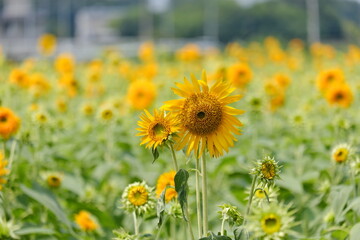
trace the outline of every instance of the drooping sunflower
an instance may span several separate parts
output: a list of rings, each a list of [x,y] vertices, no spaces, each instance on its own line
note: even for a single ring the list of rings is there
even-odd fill
[[[0,190],[2,189],[2,185],[6,183],[8,181],[5,178],[5,177],[9,172],[9,171],[6,167],[8,163],[5,159],[4,155],[1,151],[0,154]]]
[[[169,171],[171,172],[167,172],[160,175],[157,181],[156,190],[156,194],[158,198],[159,198],[161,194],[165,189],[168,186],[176,187],[175,186],[174,178],[176,174],[176,171]],[[168,202],[177,197],[177,193],[174,188],[167,188],[166,190],[165,197],[165,201]]]
[[[326,92],[325,94],[326,100],[327,100],[329,104],[339,106],[345,108],[349,107],[352,104],[353,100],[353,94],[349,86],[345,83],[333,83]]]
[[[181,130],[176,141],[175,147],[178,151],[187,145],[187,154],[189,155],[192,150],[198,157],[201,157],[205,149],[208,149],[211,156],[218,157],[223,155],[224,151],[228,151],[229,147],[233,146],[236,139],[233,134],[242,134],[238,128],[243,124],[234,116],[245,112],[226,105],[242,99],[240,95],[228,96],[235,90],[230,85],[218,80],[209,89],[205,71],[202,73],[202,80],[198,80],[192,75],[192,83],[185,78],[183,84],[179,83],[176,84],[178,88],[173,89],[174,93],[184,98],[183,99],[166,101],[164,108],[173,112],[177,117],[180,123]]]
[[[141,132],[136,135],[139,136],[143,136],[141,140],[141,145],[146,143],[146,148],[155,148],[163,143],[174,133],[179,131],[178,123],[174,115],[170,113],[165,115],[165,112],[162,110],[158,110],[154,109],[154,116],[146,110],[144,112],[140,117],[141,121],[138,121],[138,125],[141,127],[136,129]]]
[[[0,136],[5,139],[7,139],[12,136],[11,135],[15,134],[20,126],[20,120],[9,108],[1,107],[0,108]]]

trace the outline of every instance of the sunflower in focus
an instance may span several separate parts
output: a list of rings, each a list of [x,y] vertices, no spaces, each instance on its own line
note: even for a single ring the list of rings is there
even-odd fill
[[[0,108],[0,135],[3,139],[7,139],[11,137],[11,135],[15,134],[20,126],[20,120],[9,108],[1,107]]]
[[[233,85],[234,86],[238,88],[243,88],[251,81],[252,77],[252,72],[250,68],[247,64],[242,63],[238,63],[229,67],[227,73],[227,77],[228,81],[232,83]]]
[[[353,100],[353,94],[349,86],[345,83],[333,83],[328,89],[325,94],[326,99],[330,105],[336,105],[345,108],[349,107],[352,104]]]
[[[154,83],[150,81],[142,79],[132,82],[130,85],[127,92],[127,97],[132,107],[138,110],[142,110],[149,107],[151,105],[154,100],[156,96],[156,87]]]
[[[42,54],[46,56],[49,56],[53,54],[56,48],[57,40],[55,36],[51,34],[43,34],[38,40],[38,46],[41,53]]]
[[[5,159],[4,155],[1,151],[0,154],[0,190],[2,189],[2,185],[6,183],[8,181],[5,178],[6,175],[9,174],[9,170],[7,169],[6,168],[6,167],[8,163]]]
[[[178,88],[173,89],[174,93],[184,98],[183,99],[167,101],[164,108],[173,112],[177,117],[180,123],[181,128],[179,136],[176,140],[175,148],[179,150],[183,148],[187,145],[187,154],[189,155],[192,150],[196,155],[199,151],[197,157],[201,157],[206,148],[212,156],[218,157],[223,155],[224,151],[228,151],[229,147],[233,146],[236,139],[233,134],[242,134],[238,128],[243,124],[234,116],[245,112],[226,105],[242,99],[240,95],[228,96],[235,90],[230,85],[218,80],[209,89],[205,71],[202,73],[202,80],[198,80],[192,75],[192,83],[185,78],[183,84],[179,83],[176,84]]]
[[[136,129],[141,132],[136,135],[138,136],[143,136],[141,140],[141,145],[146,143],[146,148],[155,148],[163,144],[167,140],[168,140],[171,135],[179,131],[177,120],[173,114],[166,114],[166,116],[164,111],[154,109],[154,116],[146,110],[140,117],[141,121],[137,121],[140,128]]]
[[[338,69],[331,69],[320,72],[317,77],[316,84],[319,90],[323,92],[326,91],[328,87],[334,83],[343,83],[345,80],[344,74],[342,70],[337,68]]]
[[[90,214],[89,212],[83,210],[81,211],[75,215],[75,221],[80,228],[81,229],[84,231],[93,231],[99,228],[98,224],[96,222]]]
[[[159,198],[162,192],[166,189],[165,197],[165,201],[168,202],[177,197],[177,193],[174,188],[165,188],[169,186],[174,187],[175,187],[174,176],[175,178],[176,172],[177,171],[169,171],[171,172],[167,172],[160,175],[157,181],[156,190],[156,194],[158,198]]]

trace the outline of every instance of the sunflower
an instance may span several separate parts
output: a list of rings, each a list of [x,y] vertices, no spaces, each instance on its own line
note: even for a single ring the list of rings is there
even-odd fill
[[[238,63],[229,67],[227,73],[227,78],[233,85],[234,86],[238,88],[243,88],[251,81],[252,77],[252,72],[250,68],[247,64],[242,63]]]
[[[75,66],[75,62],[74,58],[71,54],[67,53],[62,53],[64,54],[59,55],[56,60],[55,63],[55,67],[58,72],[63,74],[68,73],[72,73],[74,70]]]
[[[29,78],[27,72],[19,68],[15,68],[10,72],[9,79],[10,82],[24,88],[27,88],[29,85]]]
[[[255,187],[254,193],[253,196],[253,204],[256,206],[260,207],[264,205],[266,205],[272,202],[276,201],[278,193],[277,194],[278,189],[272,186],[262,186],[262,184],[257,184]],[[249,196],[250,194],[250,188],[246,190],[246,192]]]
[[[269,156],[267,156],[262,159],[263,160],[259,160],[256,162],[256,166],[252,169],[251,174],[253,174],[259,177],[262,182],[266,184],[267,182],[270,187],[272,185],[275,179],[279,178],[280,168],[280,167],[276,161],[272,158]]]
[[[352,152],[351,149],[350,145],[346,144],[342,143],[344,144],[340,144],[334,147],[331,154],[333,160],[337,163],[343,163],[347,161]]]
[[[187,44],[176,52],[176,56],[178,60],[185,62],[193,62],[201,58],[201,52],[199,47],[195,44]]]
[[[8,163],[5,159],[4,155],[1,151],[0,154],[0,190],[2,189],[2,185],[6,183],[8,181],[5,178],[5,177],[9,172],[9,171],[6,167]]]
[[[318,74],[316,82],[317,86],[320,91],[325,92],[330,85],[334,83],[343,83],[345,80],[344,74],[342,70],[337,68],[335,69],[331,69],[323,71]]]
[[[150,62],[154,60],[154,44],[151,42],[144,42],[140,47],[138,53],[139,58],[144,62]]]
[[[42,110],[39,110],[37,111],[32,115],[32,119],[35,123],[40,125],[41,126],[48,124],[50,120],[50,118],[47,112],[46,112]]]
[[[150,188],[144,181],[142,182],[136,182],[126,187],[122,195],[122,199],[121,202],[123,206],[122,206],[126,211],[130,212],[134,212],[139,215],[141,215],[155,208],[155,195],[153,191],[153,188]]]
[[[289,205],[278,204],[273,202],[272,204],[264,205],[260,208],[254,208],[249,220],[249,230],[253,233],[253,237],[266,240],[278,240],[282,239],[288,235],[292,235],[295,233],[290,229],[297,224],[294,222],[293,211],[289,211],[290,207]]]
[[[345,83],[333,83],[326,92],[325,95],[326,99],[330,105],[336,105],[345,108],[349,107],[352,104],[353,100],[353,94],[349,86]]]
[[[0,136],[5,139],[7,139],[12,135],[16,133],[20,125],[20,119],[9,109],[4,107],[0,107]]]
[[[159,198],[162,192],[166,189],[165,197],[165,201],[168,202],[177,197],[177,193],[174,188],[167,188],[167,189],[165,188],[169,186],[171,187],[175,187],[174,176],[175,178],[176,172],[177,171],[169,171],[171,172],[167,172],[160,175],[157,181],[156,190],[156,194],[158,198]]]
[[[291,81],[290,77],[284,74],[280,73],[277,74],[273,77],[274,81],[275,82],[280,86],[284,88],[287,88],[291,82]]]
[[[46,182],[49,187],[53,188],[57,188],[61,186],[63,178],[63,174],[58,172],[47,172],[49,173],[45,173],[44,176]]]
[[[43,55],[48,56],[53,54],[56,48],[57,40],[55,36],[51,34],[43,34],[38,40],[38,44],[39,50]]]
[[[192,151],[197,154],[199,150],[197,157],[201,157],[205,148],[207,148],[211,156],[217,157],[222,156],[224,151],[228,151],[229,147],[233,146],[236,139],[233,134],[242,134],[238,128],[243,124],[234,116],[245,112],[226,105],[237,101],[242,97],[239,95],[229,96],[234,90],[230,85],[218,80],[214,84],[210,89],[208,85],[205,70],[202,76],[202,80],[197,80],[193,75],[191,84],[185,77],[184,84],[177,83],[177,88],[173,89],[174,93],[185,98],[183,99],[167,101],[164,108],[174,112],[179,120],[182,129],[179,134],[175,147],[178,151],[187,145],[187,155]]]
[[[154,109],[154,116],[145,109],[144,112],[140,117],[141,121],[137,121],[140,128],[136,129],[141,132],[136,135],[138,136],[143,136],[141,140],[142,140],[141,145],[145,143],[147,148],[155,148],[165,142],[174,133],[179,131],[177,120],[173,114],[167,114],[162,110],[158,110]]]
[[[81,211],[75,215],[75,221],[80,228],[81,229],[84,231],[93,231],[99,228],[98,224],[96,222],[90,214],[89,212],[83,210]]]
[[[131,83],[128,89],[127,96],[128,99],[133,108],[137,109],[138,110],[142,110],[150,106],[154,100],[156,96],[156,88],[155,84],[150,81],[141,79],[135,81]]]
[[[34,73],[29,76],[29,91],[36,97],[38,97],[46,93],[50,88],[50,84],[43,74],[39,73]]]

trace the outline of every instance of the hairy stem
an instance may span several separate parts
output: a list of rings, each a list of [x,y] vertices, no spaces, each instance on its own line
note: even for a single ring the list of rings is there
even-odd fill
[[[197,213],[198,231],[198,238],[201,238],[202,236],[202,216],[201,207],[200,190],[199,172],[200,170],[200,160],[197,156],[196,158],[196,169],[197,169],[195,177],[196,183],[196,195]]]
[[[207,188],[207,176],[206,163],[205,152],[202,156],[201,160],[202,178],[202,196],[203,214],[203,236],[207,237],[206,236],[208,231],[208,207]]]

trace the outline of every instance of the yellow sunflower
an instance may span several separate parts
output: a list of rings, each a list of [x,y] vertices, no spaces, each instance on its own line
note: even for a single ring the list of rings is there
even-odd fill
[[[352,104],[353,100],[353,94],[349,86],[345,83],[333,83],[326,92],[325,95],[326,99],[330,105],[336,105],[345,108],[349,107]]]
[[[169,171],[171,172],[167,172],[160,175],[157,181],[156,190],[156,194],[158,198],[159,198],[161,194],[165,189],[168,185],[169,186],[175,187],[174,176],[175,178],[176,172],[177,171]],[[166,189],[165,198],[166,202],[168,202],[177,197],[177,193],[174,188],[170,188]]]
[[[156,87],[154,83],[150,81],[142,79],[135,81],[131,83],[128,89],[127,96],[128,99],[133,108],[140,110],[142,110],[150,106],[154,100],[156,96]]]
[[[338,69],[330,69],[320,72],[318,75],[316,82],[318,89],[323,92],[327,90],[327,88],[334,83],[343,83],[345,80],[344,74],[342,70],[337,68]]]
[[[4,107],[0,107],[0,135],[3,139],[7,139],[12,136],[11,135],[15,134],[20,126],[20,119],[9,109]]]
[[[75,217],[75,221],[82,231],[93,231],[99,228],[98,224],[96,222],[90,214],[89,212],[83,210],[76,214]]]
[[[54,52],[56,48],[57,40],[55,36],[51,34],[43,34],[38,40],[38,46],[41,53],[42,54],[46,56],[52,55]]]
[[[154,110],[154,115],[151,115],[147,110],[143,110],[146,111],[140,117],[141,121],[137,121],[140,128],[136,129],[141,132],[136,135],[138,136],[143,136],[141,140],[142,140],[141,145],[145,143],[147,148],[155,148],[160,145],[170,137],[174,133],[179,131],[178,123],[174,115],[170,114],[165,115],[165,111]]]
[[[243,88],[251,81],[252,77],[252,72],[250,68],[247,64],[242,63],[238,63],[229,67],[229,68],[227,72],[227,78],[233,85],[234,86],[238,88]]]
[[[174,93],[184,98],[183,99],[167,101],[164,108],[173,112],[179,120],[182,129],[181,130],[175,146],[178,151],[187,145],[187,154],[189,155],[192,150],[195,153],[199,153],[197,157],[201,157],[205,148],[207,148],[211,156],[219,157],[232,146],[236,140],[234,134],[242,134],[238,128],[243,124],[234,116],[245,112],[226,105],[242,99],[240,95],[229,96],[234,90],[230,85],[218,80],[210,88],[208,87],[205,70],[202,75],[202,80],[198,80],[192,75],[192,83],[185,78],[183,84],[179,83],[176,84],[178,88],[173,89]]]

